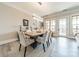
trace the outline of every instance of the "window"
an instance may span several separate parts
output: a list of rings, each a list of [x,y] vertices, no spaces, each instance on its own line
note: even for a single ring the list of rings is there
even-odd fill
[[[61,18],[63,19],[59,19],[59,35],[63,35],[62,36],[64,35],[65,37],[66,33],[66,18]]]
[[[49,30],[50,29],[49,25],[50,27],[50,21],[46,21],[46,29]]]
[[[79,31],[79,16],[73,16],[72,19],[72,23],[73,27],[72,25],[73,30],[73,34],[78,33]]]
[[[55,31],[55,20],[51,20],[51,31]]]

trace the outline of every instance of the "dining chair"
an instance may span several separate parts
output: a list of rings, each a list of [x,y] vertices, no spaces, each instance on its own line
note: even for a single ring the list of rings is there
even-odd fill
[[[46,43],[48,47],[48,35],[49,37],[48,32],[46,32],[42,37],[38,37],[36,41],[42,44],[43,46],[44,53],[46,51],[45,48],[45,43]]]
[[[48,31],[48,35],[47,46],[51,45],[49,44],[52,43],[52,31]]]
[[[79,34],[78,32],[75,36],[75,37],[77,44],[78,49],[79,47]]]
[[[52,44],[52,31],[50,31],[49,34],[49,40]]]
[[[30,44],[34,43],[34,40],[27,37],[28,36],[25,37],[24,33],[21,31],[19,31],[18,34],[19,34],[19,38],[20,42],[19,50],[20,52],[21,46],[25,47],[24,56],[25,58],[27,47],[27,46],[32,45]]]

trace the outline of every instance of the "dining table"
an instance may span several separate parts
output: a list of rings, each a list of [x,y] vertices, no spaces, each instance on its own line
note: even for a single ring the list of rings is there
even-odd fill
[[[37,46],[37,43],[39,43],[35,40],[39,37],[37,36],[41,36],[47,31],[45,30],[38,30],[34,31],[31,31],[25,32],[25,36],[26,35],[30,36],[30,38],[34,39],[35,42],[32,44],[30,45],[34,48],[38,47]]]

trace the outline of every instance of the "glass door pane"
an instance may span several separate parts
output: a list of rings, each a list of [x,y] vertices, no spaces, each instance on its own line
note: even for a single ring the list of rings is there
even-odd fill
[[[46,21],[46,30],[49,30],[50,28],[50,21]]]
[[[59,19],[59,35],[61,36],[65,36],[66,34],[66,19]]]
[[[55,32],[55,20],[51,20],[51,31]]]
[[[72,19],[72,29],[73,35],[74,35],[79,32],[79,16],[73,16]]]

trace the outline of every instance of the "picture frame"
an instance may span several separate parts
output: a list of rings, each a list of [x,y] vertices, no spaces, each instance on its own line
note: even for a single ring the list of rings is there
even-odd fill
[[[28,20],[27,19],[23,19],[23,26],[28,26]]]

